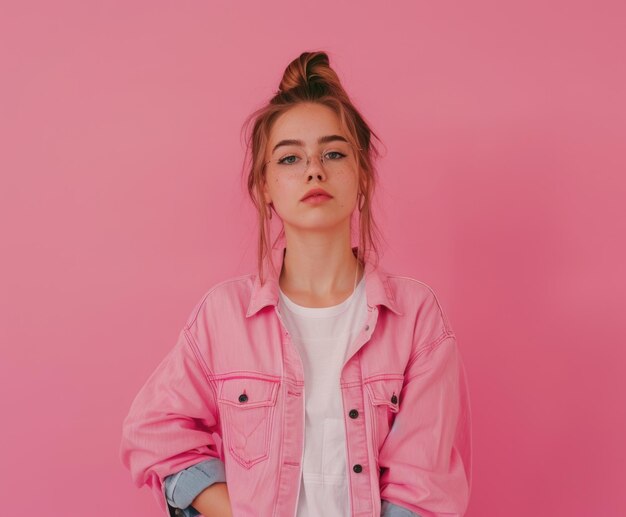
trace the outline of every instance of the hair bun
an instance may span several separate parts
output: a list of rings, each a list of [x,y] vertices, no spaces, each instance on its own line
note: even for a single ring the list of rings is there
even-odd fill
[[[305,89],[325,89],[327,84],[327,80],[335,74],[330,67],[329,60],[327,53],[322,51],[314,52],[303,52],[287,66],[279,87],[279,93],[283,93],[296,88]]]

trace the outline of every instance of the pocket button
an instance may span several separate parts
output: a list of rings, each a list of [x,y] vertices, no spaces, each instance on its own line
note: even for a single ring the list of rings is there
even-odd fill
[[[224,444],[233,458],[245,468],[248,469],[269,457],[270,445],[272,438],[272,429],[280,380],[251,375],[243,377],[237,374],[222,380],[219,388],[218,397],[220,408],[220,414],[223,424],[222,428]]]

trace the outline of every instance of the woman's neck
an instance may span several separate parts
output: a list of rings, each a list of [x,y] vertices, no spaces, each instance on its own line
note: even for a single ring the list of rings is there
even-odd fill
[[[280,289],[294,302],[304,306],[313,307],[322,307],[334,305],[340,303],[351,295],[363,274],[363,267],[358,262],[350,245],[340,247],[335,245],[328,248],[319,247],[307,248],[301,246],[287,244],[279,281]]]

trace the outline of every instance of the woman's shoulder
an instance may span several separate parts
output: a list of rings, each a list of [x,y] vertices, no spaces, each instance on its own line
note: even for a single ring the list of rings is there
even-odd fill
[[[255,277],[255,273],[248,273],[242,275],[234,276],[219,280],[214,282],[205,288],[192,310],[187,320],[186,325],[188,327],[192,326],[200,316],[209,314],[218,317],[225,311],[231,314],[245,306],[250,297],[250,293],[252,289]]]
[[[381,269],[381,273],[385,278],[393,293],[396,298],[400,299],[407,298],[403,301],[410,301],[419,305],[425,302],[438,302],[438,297],[433,287],[425,281],[410,275]]]
[[[413,295],[417,294],[425,297],[430,296],[435,296],[435,292],[431,285],[424,281],[410,275],[394,272],[390,272],[385,270],[384,273],[389,282],[397,289],[401,290],[408,291]]]
[[[404,315],[413,318],[419,323],[415,325],[428,334],[436,333],[453,334],[452,328],[442,302],[442,298],[430,284],[411,275],[393,272],[383,271],[384,275],[387,280],[390,290]]]

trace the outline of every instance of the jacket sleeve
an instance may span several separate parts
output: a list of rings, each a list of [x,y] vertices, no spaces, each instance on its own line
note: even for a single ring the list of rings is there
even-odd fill
[[[167,501],[172,507],[182,509],[185,517],[195,517],[200,513],[190,505],[196,497],[208,487],[217,482],[225,482],[225,474],[224,465],[220,459],[210,459],[193,465],[175,474],[170,475],[165,478],[165,488]]]
[[[399,409],[388,435],[379,452],[379,466],[382,470],[380,480],[381,498],[413,512],[422,517],[459,517],[464,515],[468,504],[471,487],[471,412],[465,372],[455,336],[449,328],[432,341],[414,351],[407,365],[404,384],[399,397]]]
[[[400,506],[390,502],[386,500],[381,500],[381,517],[421,517],[420,515]]]
[[[166,515],[174,515],[173,510],[167,500],[164,481],[166,477],[203,461],[214,459],[222,463],[218,448],[218,440],[221,446],[215,389],[208,370],[187,327],[180,332],[175,344],[147,380],[133,401],[122,426],[122,438],[119,452],[122,463],[130,472],[132,480],[137,487],[148,485]]]

